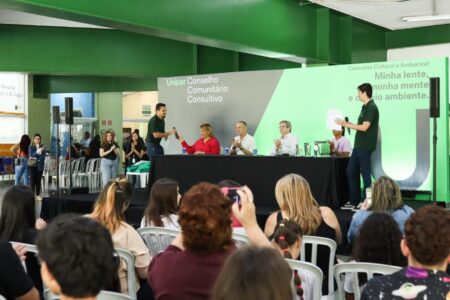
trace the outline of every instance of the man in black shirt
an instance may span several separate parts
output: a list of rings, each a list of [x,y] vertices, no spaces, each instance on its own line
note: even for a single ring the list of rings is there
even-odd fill
[[[352,208],[359,205],[364,198],[361,198],[360,181],[360,175],[362,176],[364,185],[364,191],[371,186],[371,154],[376,148],[378,135],[379,115],[378,109],[372,97],[372,87],[370,83],[365,83],[358,86],[358,96],[363,105],[356,125],[343,120],[336,120],[338,124],[344,127],[356,130],[354,148],[346,171],[348,176],[350,197],[350,203],[347,203],[345,208]]]
[[[146,139],[147,152],[150,159],[153,154],[164,154],[164,150],[160,144],[162,138],[166,139],[177,131],[171,129],[169,132],[165,132],[165,124],[164,120],[167,114],[167,109],[165,103],[158,103],[156,106],[156,114],[149,120],[148,125],[147,135],[145,141]]]
[[[0,240],[0,294],[7,299],[34,300],[39,300],[39,294],[36,288],[34,288],[33,283],[29,277],[27,276],[18,256],[12,247],[11,244],[4,240]]]

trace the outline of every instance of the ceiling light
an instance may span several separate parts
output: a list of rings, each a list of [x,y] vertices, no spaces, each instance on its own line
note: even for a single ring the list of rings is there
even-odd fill
[[[446,20],[450,20],[450,14],[443,14],[439,15],[430,15],[416,16],[406,17],[402,17],[402,20],[408,22],[416,22],[427,21]]]

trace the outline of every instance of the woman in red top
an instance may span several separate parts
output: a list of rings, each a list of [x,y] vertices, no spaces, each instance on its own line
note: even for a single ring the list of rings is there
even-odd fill
[[[178,138],[181,144],[186,150],[187,154],[220,154],[220,145],[219,141],[215,138],[213,134],[213,130],[210,124],[207,123],[200,125],[200,130],[201,138],[196,141],[192,146],[188,145],[182,136],[178,135]]]

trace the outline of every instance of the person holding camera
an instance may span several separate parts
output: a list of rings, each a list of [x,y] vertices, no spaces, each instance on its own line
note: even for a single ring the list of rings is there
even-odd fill
[[[101,168],[102,178],[102,183],[104,188],[111,179],[116,177],[116,175],[118,164],[118,159],[120,156],[120,149],[118,145],[114,140],[112,130],[108,130],[105,134],[103,141],[100,146]]]

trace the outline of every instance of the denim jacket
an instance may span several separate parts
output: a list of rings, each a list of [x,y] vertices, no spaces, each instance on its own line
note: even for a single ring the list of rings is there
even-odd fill
[[[37,153],[37,149],[35,145],[30,145],[29,150],[29,156],[37,159],[37,166],[39,171],[43,171],[44,169],[45,160],[46,154],[46,150],[43,149],[40,155]]]

